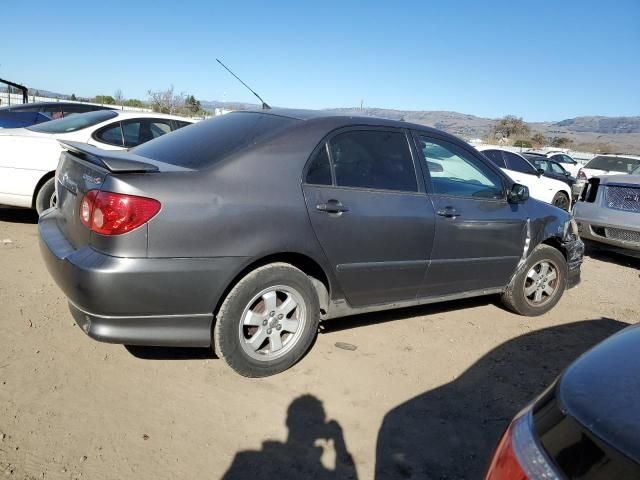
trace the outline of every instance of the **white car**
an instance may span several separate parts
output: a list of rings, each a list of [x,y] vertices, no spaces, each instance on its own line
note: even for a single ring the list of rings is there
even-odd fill
[[[588,162],[585,166],[581,168],[577,176],[578,180],[586,181],[594,176],[598,176],[612,174],[629,174],[640,166],[640,156],[617,154],[605,154],[596,156]]]
[[[37,209],[39,213],[56,204],[54,175],[62,149],[59,140],[84,142],[104,149],[115,150],[123,150],[133,147],[180,128],[192,124],[191,120],[176,116],[153,113],[101,110],[71,116],[24,128],[0,129],[0,204]]]
[[[512,179],[517,183],[527,186],[531,197],[554,205],[565,210],[569,210],[571,206],[571,200],[572,196],[570,187],[565,183],[551,178],[545,177],[527,160],[522,156],[513,152],[493,146],[480,146],[476,148],[481,152]]]

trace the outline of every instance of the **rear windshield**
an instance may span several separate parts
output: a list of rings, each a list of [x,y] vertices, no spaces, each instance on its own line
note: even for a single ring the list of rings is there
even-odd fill
[[[258,143],[299,121],[291,118],[252,112],[234,112],[222,116],[203,121],[181,129],[169,135],[163,136],[132,149],[132,153],[155,160],[178,166],[194,169],[200,169],[205,168],[246,147]]]
[[[28,129],[36,132],[56,134],[74,132],[89,127],[118,116],[115,111],[107,110],[102,110],[69,116],[61,119],[50,121],[28,127]]]
[[[600,156],[596,156],[584,166],[587,168],[618,172],[629,173],[631,172],[640,165],[640,159],[636,159],[624,157]]]

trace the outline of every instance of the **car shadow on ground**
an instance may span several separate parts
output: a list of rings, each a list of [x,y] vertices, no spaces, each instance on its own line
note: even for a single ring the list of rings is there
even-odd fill
[[[546,328],[517,337],[498,346],[482,357],[459,377],[447,384],[424,393],[396,407],[386,414],[378,436],[376,452],[376,480],[399,479],[482,479],[496,443],[514,415],[547,387],[564,368],[586,350],[627,325],[615,320],[602,318]]]
[[[609,248],[605,245],[601,245],[590,242],[585,242],[585,255],[591,258],[625,267],[630,267],[640,270],[640,252],[624,252],[619,249]]]
[[[33,224],[38,224],[38,216],[36,211],[32,209],[7,207],[5,206],[0,206],[0,221],[12,223]]]
[[[434,315],[451,311],[471,308],[489,305],[499,305],[499,296],[492,295],[488,295],[458,300],[448,301],[425,305],[408,307],[377,312],[355,315],[333,319],[321,322],[320,333],[332,333],[363,326],[403,320],[420,316]]]
[[[139,359],[150,360],[197,360],[216,359],[218,358],[211,348],[192,348],[170,347],[137,346],[125,345],[125,348],[130,354]]]

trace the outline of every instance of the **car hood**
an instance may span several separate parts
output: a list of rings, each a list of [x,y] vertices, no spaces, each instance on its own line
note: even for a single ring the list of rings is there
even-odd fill
[[[558,395],[562,410],[575,419],[598,437],[614,447],[636,462],[640,463],[640,385],[640,325],[634,325],[610,337],[583,355],[566,370],[559,382]]]
[[[630,185],[628,184],[640,186],[640,174],[636,175],[624,174],[617,174],[615,175],[606,175],[598,176],[601,185],[623,184]]]

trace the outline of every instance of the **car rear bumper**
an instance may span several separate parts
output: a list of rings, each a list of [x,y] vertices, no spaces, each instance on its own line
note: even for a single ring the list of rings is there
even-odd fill
[[[245,257],[187,258],[123,258],[106,255],[88,246],[76,249],[67,241],[56,222],[57,210],[50,210],[40,218],[39,227],[41,251],[48,269],[55,281],[69,299],[71,311],[76,321],[89,336],[103,342],[137,345],[170,346],[210,346],[213,313],[227,286],[246,261]]]
[[[574,214],[580,236],[584,239],[620,248],[636,251],[640,251],[640,212],[630,212],[605,208],[593,203],[580,202],[575,207]]]

